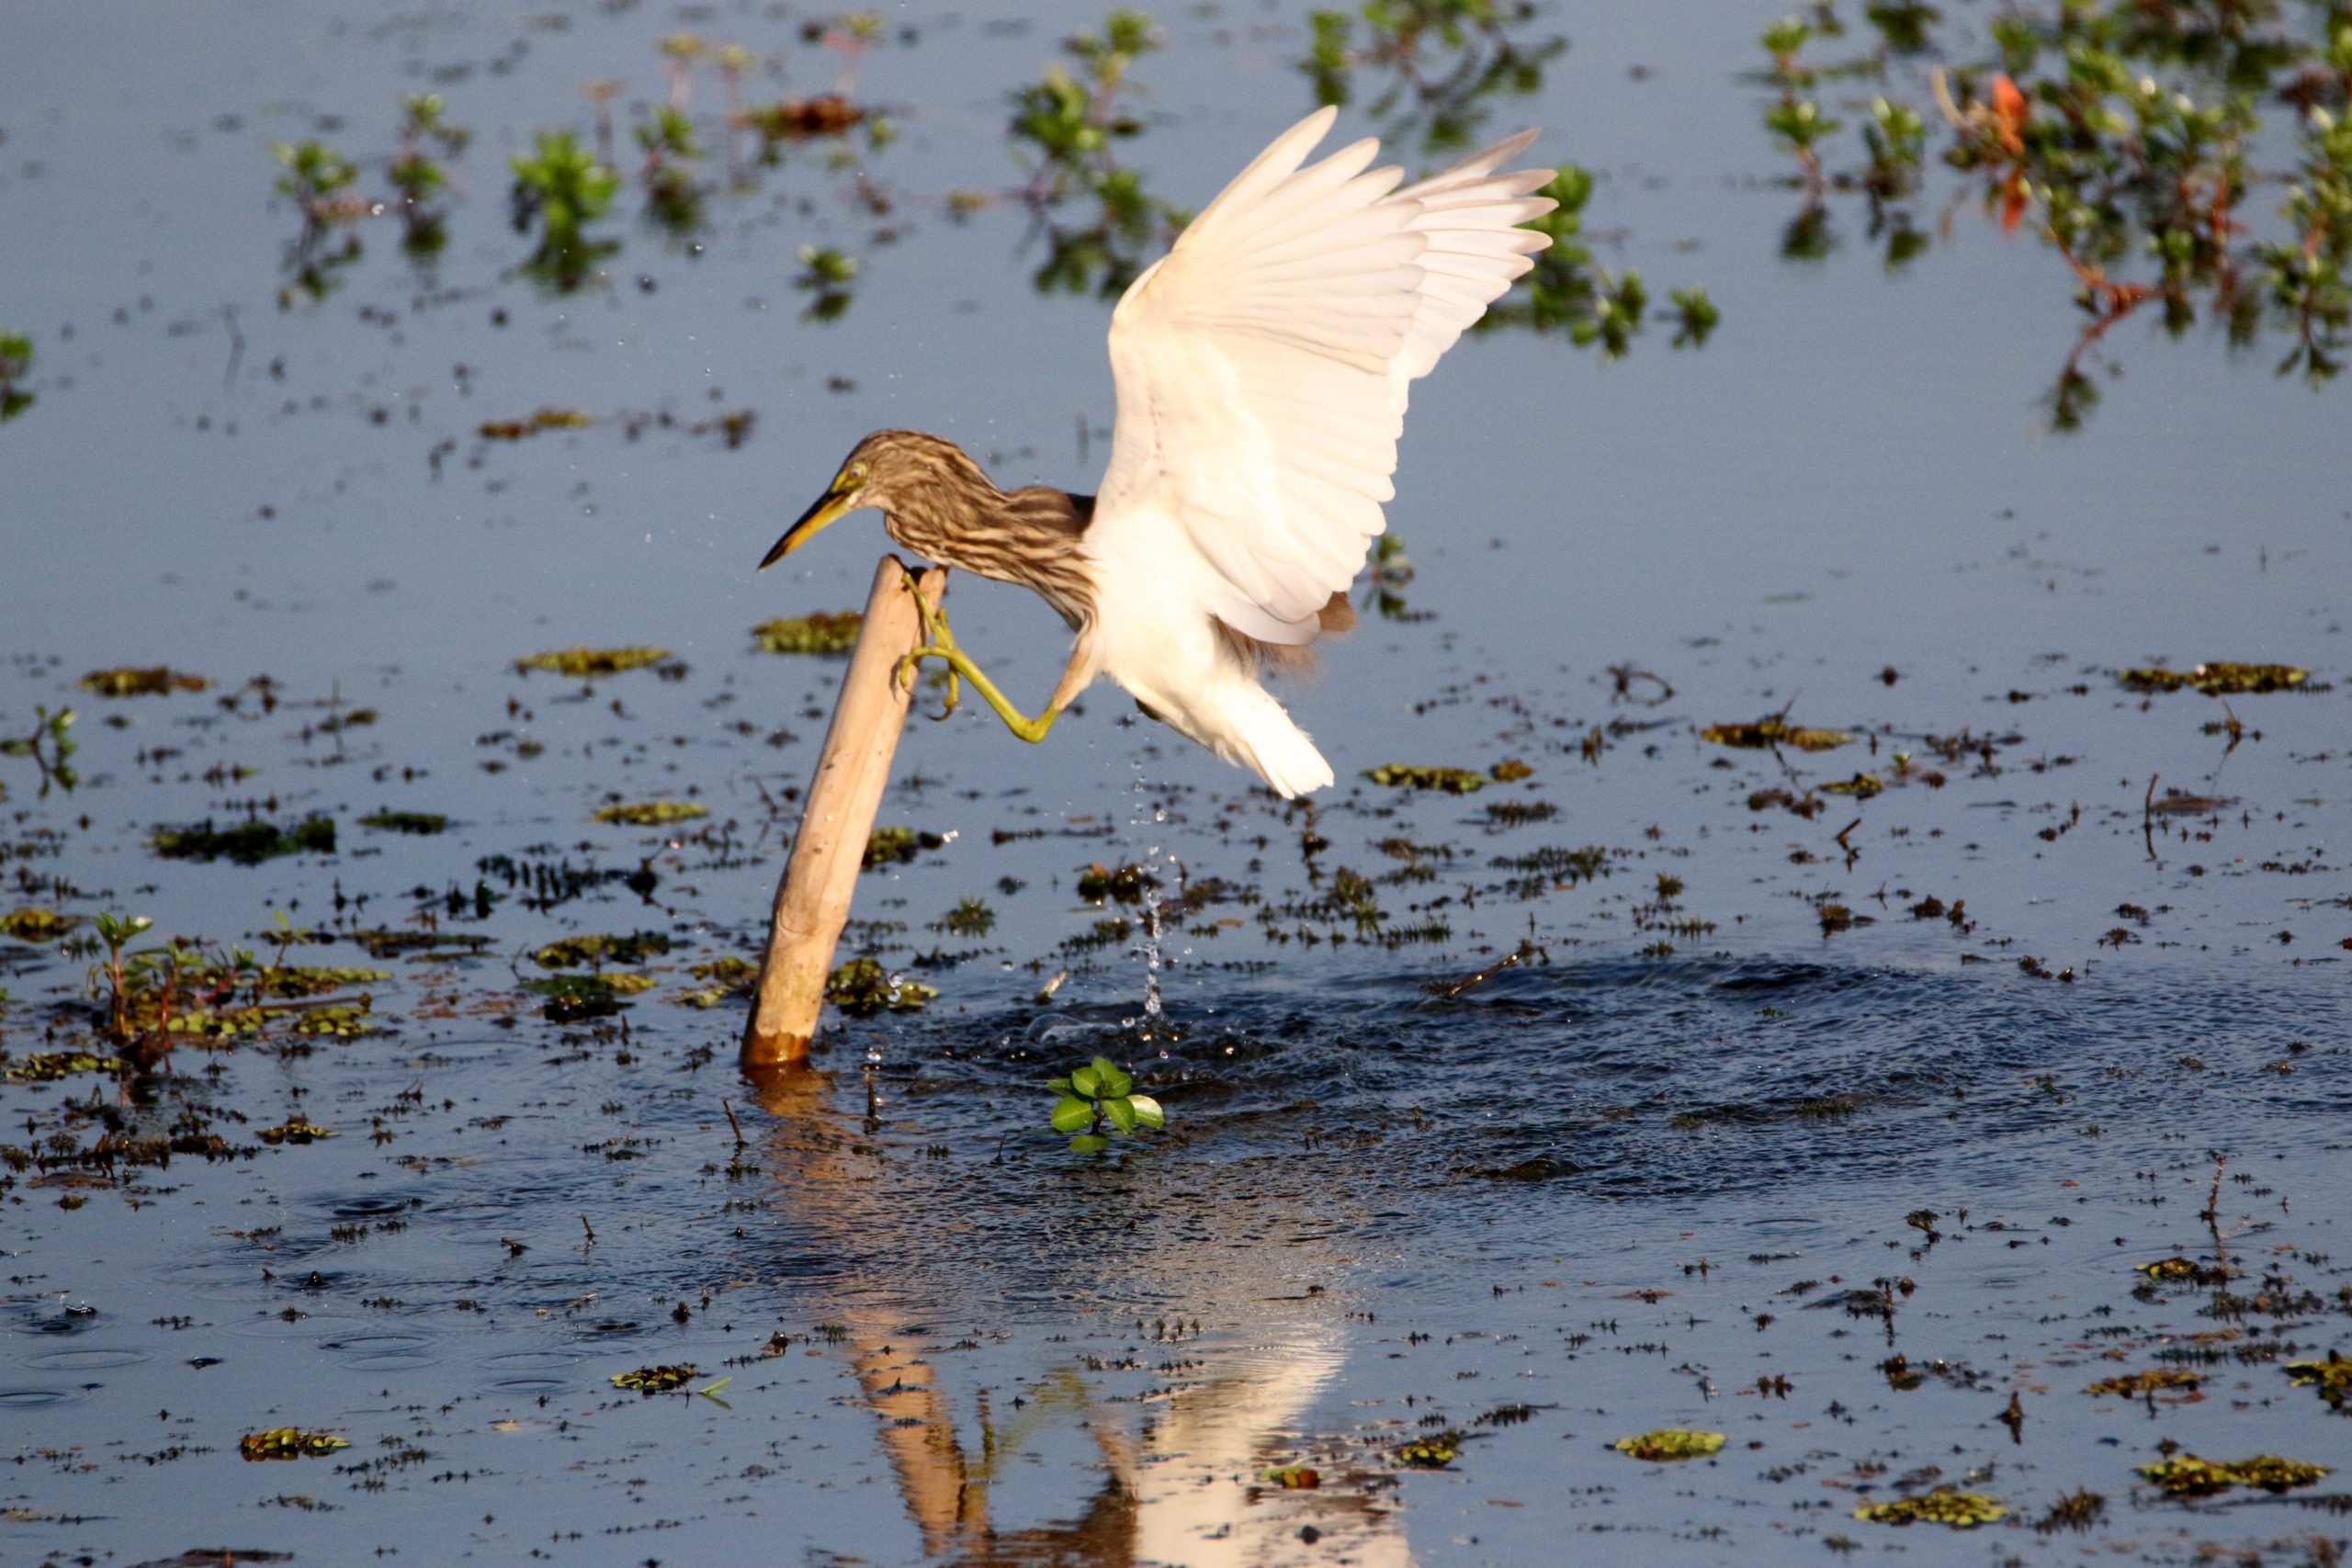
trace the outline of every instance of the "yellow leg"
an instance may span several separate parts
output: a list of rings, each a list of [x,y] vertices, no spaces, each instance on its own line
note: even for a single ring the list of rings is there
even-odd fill
[[[1054,703],[1034,719],[1019,712],[955,641],[944,615],[917,592],[914,597],[930,641],[901,657],[895,677],[912,690],[913,672],[924,659],[937,659],[947,666],[948,688],[941,714],[933,716],[943,721],[952,714],[959,702],[957,677],[968,682],[1017,738],[1034,744],[1043,741],[1060,711],[1061,704]]]

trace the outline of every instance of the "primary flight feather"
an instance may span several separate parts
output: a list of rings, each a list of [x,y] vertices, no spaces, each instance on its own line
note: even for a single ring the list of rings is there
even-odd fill
[[[936,657],[979,692],[1016,734],[1033,741],[1095,676],[1108,673],[1152,714],[1289,797],[1331,784],[1331,768],[1261,683],[1261,675],[1351,621],[1345,593],[1384,524],[1408,389],[1550,243],[1522,225],[1552,209],[1549,168],[1496,173],[1534,140],[1524,131],[1423,182],[1404,187],[1398,168],[1370,168],[1379,148],[1370,138],[1306,164],[1337,116],[1327,107],[1285,131],[1224,189],[1119,301],[1109,336],[1118,407],[1110,467],[1094,499],[1035,486],[1003,493],[952,443],[910,431],[877,431],[853,449],[829,489],[767,553],[764,568],[850,510],[878,506],[890,537],[938,562],[1033,588],[1078,634],[1069,664],[1045,711],[1034,720],[1014,710],[928,610],[931,640],[908,660]]]

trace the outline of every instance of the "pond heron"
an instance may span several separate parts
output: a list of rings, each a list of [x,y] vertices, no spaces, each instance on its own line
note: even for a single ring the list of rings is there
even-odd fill
[[[1261,682],[1267,671],[1305,662],[1309,643],[1352,623],[1347,591],[1384,523],[1408,389],[1550,243],[1522,225],[1552,209],[1549,168],[1497,173],[1534,140],[1527,130],[1414,186],[1396,167],[1370,168],[1378,144],[1369,138],[1306,164],[1337,115],[1326,107],[1285,131],[1221,192],[1120,299],[1108,336],[1118,407],[1111,460],[1095,498],[1034,485],[1004,492],[955,444],[919,432],[877,431],[853,448],[826,491],[769,550],[762,568],[783,558],[842,514],[878,507],[890,538],[940,564],[1034,589],[1077,634],[1068,666],[1041,715],[1026,717],[989,680],[919,593],[927,640],[898,666],[903,681],[926,659],[947,665],[951,710],[959,676],[1024,740],[1042,740],[1055,718],[1097,675],[1109,674],[1151,715],[1290,797],[1331,784],[1331,767]]]

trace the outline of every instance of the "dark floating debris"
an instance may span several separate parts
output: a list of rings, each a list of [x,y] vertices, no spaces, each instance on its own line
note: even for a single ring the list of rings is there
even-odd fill
[[[447,816],[435,813],[387,810],[358,818],[358,825],[370,829],[419,836],[435,835],[445,831],[450,820]]]
[[[516,441],[546,430],[582,428],[594,423],[594,416],[582,410],[543,407],[526,419],[486,422],[479,426],[478,433],[483,439]]]
[[[336,852],[336,828],[333,818],[314,813],[286,828],[258,818],[226,829],[216,829],[209,820],[186,828],[159,829],[150,840],[151,846],[164,858],[207,862],[224,859],[240,865],[254,865],[272,858],[305,852],[330,854]]]

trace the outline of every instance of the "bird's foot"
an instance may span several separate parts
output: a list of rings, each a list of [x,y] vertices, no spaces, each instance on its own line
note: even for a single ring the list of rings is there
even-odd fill
[[[942,710],[932,717],[940,722],[951,716],[960,702],[957,662],[961,657],[944,614],[924,596],[913,573],[904,572],[906,583],[915,604],[928,641],[900,657],[893,678],[912,695],[916,672],[924,659],[937,659],[947,664]]]

